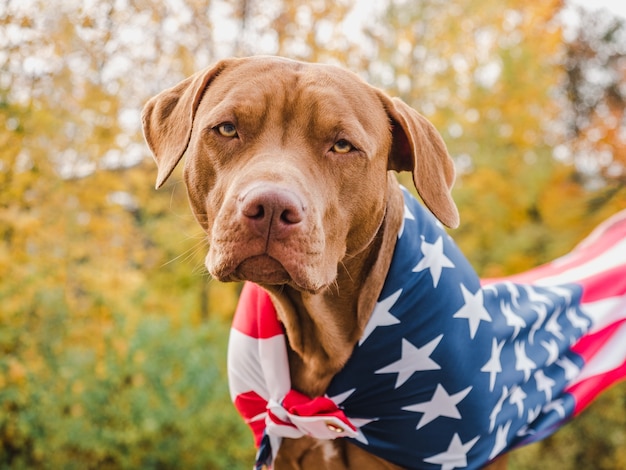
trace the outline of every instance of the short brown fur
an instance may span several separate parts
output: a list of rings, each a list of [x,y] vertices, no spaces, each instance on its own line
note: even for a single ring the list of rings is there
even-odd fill
[[[143,111],[144,135],[158,165],[157,187],[162,186],[186,151],[185,179],[193,212],[208,236],[210,247],[205,264],[212,276],[223,281],[252,281],[264,287],[269,293],[287,333],[292,387],[312,397],[322,395],[333,377],[347,361],[368,320],[384,281],[403,216],[403,200],[392,170],[412,172],[415,185],[426,205],[443,223],[451,227],[458,226],[458,212],[449,192],[454,180],[454,167],[440,135],[425,118],[402,102],[369,85],[355,75],[336,67],[303,63],[269,56],[224,60],[152,98]],[[284,439],[274,468],[280,469],[389,469],[398,468],[341,439],[322,443],[310,438]],[[256,197],[286,200],[297,216],[298,224],[272,218],[273,228],[260,227],[247,212]],[[220,124],[232,124],[237,132],[236,138],[220,135]],[[354,146],[348,154],[336,153],[334,145],[345,140]],[[505,468],[501,458],[489,468]]]

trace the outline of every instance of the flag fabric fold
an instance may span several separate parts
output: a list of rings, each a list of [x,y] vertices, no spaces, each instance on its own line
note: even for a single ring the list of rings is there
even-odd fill
[[[324,397],[307,397],[291,389],[284,332],[268,295],[258,285],[245,284],[231,329],[228,364],[231,399],[253,431],[258,449],[257,466],[271,465],[283,438],[308,435],[321,439],[346,438],[374,454],[406,468],[429,469],[479,468],[509,449],[544,438],[581,411],[605,388],[626,377],[626,210],[608,220],[566,256],[525,273],[504,279],[480,280],[441,225],[405,189],[405,219],[398,236],[391,266],[376,306],[362,336],[345,366],[333,379]]]

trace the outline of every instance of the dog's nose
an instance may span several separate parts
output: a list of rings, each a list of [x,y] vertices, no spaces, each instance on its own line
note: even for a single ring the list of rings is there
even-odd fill
[[[301,223],[304,217],[305,208],[300,199],[296,194],[288,190],[280,188],[268,188],[256,187],[247,192],[240,200],[240,212],[253,232],[265,238],[281,239],[287,237],[297,225]]]

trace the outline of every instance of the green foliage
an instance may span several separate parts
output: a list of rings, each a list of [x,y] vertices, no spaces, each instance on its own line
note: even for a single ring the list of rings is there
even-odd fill
[[[232,407],[227,405],[229,401],[224,367],[228,326],[212,320],[197,326],[187,324],[176,328],[164,317],[147,316],[131,329],[121,314],[104,330],[104,347],[68,346],[66,323],[70,315],[59,291],[45,298],[48,311],[44,330],[34,333],[23,329],[20,340],[26,346],[20,354],[5,355],[0,361],[3,381],[0,389],[0,468],[28,469],[81,469],[96,468],[119,469],[196,468],[201,469],[248,468],[253,458],[252,436]]]
[[[223,368],[228,319],[233,312],[239,286],[210,282],[203,267],[207,239],[189,211],[179,168],[162,191],[153,190],[155,170],[140,134],[140,108],[149,97],[222,56],[272,53],[345,65],[423,112],[442,133],[460,171],[454,195],[460,209],[462,226],[452,234],[482,276],[498,276],[519,271],[564,254],[599,222],[626,205],[624,115],[624,23],[586,14],[570,42],[564,40],[560,0],[537,2],[481,0],[389,0],[386,10],[375,2],[358,2],[371,8],[361,26],[350,20],[355,3],[347,0],[276,0],[269,10],[263,1],[97,2],[31,2],[0,2],[0,358],[0,468],[249,468],[252,461],[252,438],[229,402]],[[542,468],[626,468],[624,445],[626,385],[619,385],[597,401],[589,411],[545,442],[514,452],[511,466],[516,470]],[[598,170],[591,177],[580,162]],[[409,187],[408,174],[399,177]]]
[[[624,383],[605,392],[584,412],[548,439],[513,452],[510,459],[510,470],[533,470],[543,468],[613,470],[626,468],[626,398],[626,385]]]

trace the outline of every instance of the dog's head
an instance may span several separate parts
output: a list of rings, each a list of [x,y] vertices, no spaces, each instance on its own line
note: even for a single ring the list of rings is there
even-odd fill
[[[458,226],[458,213],[449,193],[454,177],[454,168],[440,135],[428,121],[404,103],[365,83],[354,74],[336,67],[269,57],[224,60],[152,98],[143,110],[144,135],[158,165],[157,189],[165,182],[183,155],[188,152],[184,174],[190,201],[195,215],[209,237],[208,270],[215,278],[226,281],[249,280],[262,284],[290,284],[299,290],[316,292],[330,284],[336,279],[338,265],[347,257],[355,256],[371,242],[382,222],[385,211],[388,170],[411,171],[416,187],[426,205],[447,226]]]

